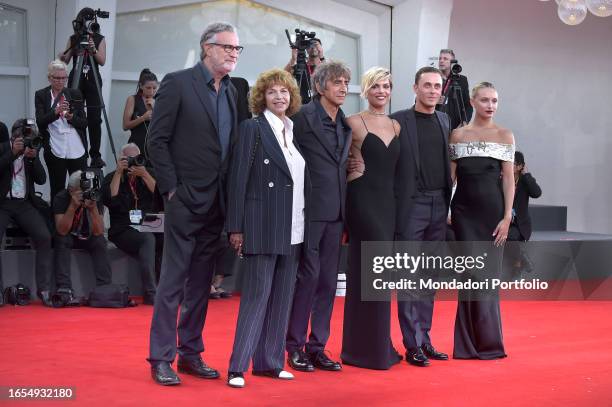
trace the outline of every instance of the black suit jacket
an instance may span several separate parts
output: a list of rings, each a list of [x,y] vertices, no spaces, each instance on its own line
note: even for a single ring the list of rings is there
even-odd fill
[[[515,213],[515,217],[514,222],[525,240],[529,240],[532,233],[532,229],[531,220],[528,209],[529,203],[529,198],[538,198],[541,196],[542,192],[534,177],[529,173],[524,173],[519,179],[516,188],[513,206]]]
[[[300,147],[308,168],[312,186],[309,192],[309,221],[336,221],[345,219],[346,175],[347,161],[352,138],[350,128],[347,123],[343,111],[339,110],[336,119],[341,121],[344,128],[345,139],[342,153],[337,160],[331,144],[327,141],[314,100],[301,107],[300,111],[292,117],[294,124],[294,136]]]
[[[291,251],[291,239],[293,192],[294,183],[282,151],[270,125],[264,115],[244,121],[240,126],[240,137],[233,155],[228,188],[228,212],[226,220],[226,230],[230,233],[244,233],[244,252],[248,254],[270,254],[289,255]],[[306,168],[304,183],[304,194],[306,199],[306,192],[309,186],[308,173]],[[294,144],[300,152],[300,148],[294,136]]]
[[[10,189],[14,168],[13,166],[15,158],[9,141],[0,143],[0,201],[5,200]],[[37,155],[37,157],[31,162],[24,158],[24,169],[26,177],[26,198],[29,199],[33,196],[35,191],[34,187],[34,183],[42,185],[46,182],[46,173]]]
[[[150,126],[148,149],[151,161],[155,170],[157,185],[161,194],[165,195],[174,190],[177,198],[194,213],[205,214],[217,200],[221,207],[221,211],[225,213],[225,185],[232,149],[238,136],[236,101],[236,90],[232,84],[228,82],[228,92],[233,120],[229,151],[222,160],[222,149],[215,123],[212,119],[213,111],[206,93],[206,82],[200,66],[196,65],[194,67],[168,74],[164,78],[156,95],[156,101]]]
[[[249,85],[247,80],[243,78],[239,77],[231,77],[231,81],[236,89],[236,102],[238,118],[238,125],[243,121],[252,117],[252,115],[249,109],[248,95],[249,93]]]
[[[390,117],[398,121],[401,127],[400,139],[400,159],[396,167],[395,184],[395,192],[397,205],[396,226],[396,235],[399,240],[408,240],[407,230],[408,220],[414,197],[417,192],[421,161],[417,136],[416,119],[413,107],[393,113]],[[445,113],[436,111],[436,115],[443,131],[444,145],[445,168],[447,183],[445,190],[446,206],[447,211],[450,203],[452,188],[450,173],[450,160],[448,154],[448,139],[450,134],[449,117]]]
[[[48,130],[48,126],[59,118],[51,107],[51,86],[35,91],[35,98],[36,120],[40,134],[43,138],[43,145],[46,152],[51,152],[50,145],[50,135]],[[82,93],[77,89],[65,88],[63,91],[67,100],[70,101],[73,107],[73,118],[67,122],[77,130],[83,145],[87,156],[88,147],[86,134],[87,122],[86,113],[85,115]]]

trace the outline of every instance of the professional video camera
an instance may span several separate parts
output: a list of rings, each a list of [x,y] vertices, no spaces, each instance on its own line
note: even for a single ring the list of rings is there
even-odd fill
[[[95,172],[91,171],[84,171],[81,173],[80,184],[80,188],[83,194],[83,200],[90,200],[97,201],[101,199],[100,179]]]
[[[292,42],[289,32],[286,28],[285,31],[290,47],[297,50],[297,59],[293,74],[300,88],[300,92],[302,99],[302,103],[308,103],[312,97],[312,93],[310,80],[310,76],[307,65],[307,58],[306,51],[316,45],[317,42],[321,42],[316,38],[316,32],[309,32],[295,28],[295,42]]]
[[[34,119],[24,119],[25,123],[20,127],[20,134],[24,142],[24,146],[33,149],[40,149],[42,145],[43,139],[39,134],[36,124]]]
[[[128,167],[137,166],[144,166],[146,162],[146,159],[144,155],[140,154],[139,155],[131,157],[127,157],[127,161]]]
[[[88,40],[87,35],[100,32],[100,26],[96,18],[109,18],[110,12],[98,9],[90,13],[86,13],[82,15],[82,19],[78,20],[73,20],[72,25],[75,32],[78,33],[81,38],[81,43],[84,36],[85,38],[85,43]]]
[[[462,71],[462,66],[459,64],[457,59],[453,59],[450,61],[451,65],[450,72],[451,70],[451,76],[455,75],[455,76],[459,75]]]

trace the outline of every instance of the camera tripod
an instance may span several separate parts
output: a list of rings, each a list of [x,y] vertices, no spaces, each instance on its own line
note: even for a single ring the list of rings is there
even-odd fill
[[[85,56],[87,54],[90,70],[93,74],[96,90],[100,103],[100,107],[103,113],[105,125],[111,148],[116,163],[117,161],[117,155],[109,123],[106,109],[100,86],[100,82],[93,55],[89,53],[84,45],[85,41],[81,40],[75,45],[72,48],[75,53],[76,60],[75,58],[73,69],[74,73],[70,87],[72,89],[79,89]]]
[[[451,75],[448,79],[450,83],[446,88],[446,92],[444,94],[445,98],[444,107],[445,105],[444,111],[452,118],[459,119],[459,123],[451,123],[451,130],[467,122],[467,115],[464,103],[462,90],[457,77],[455,75]],[[452,108],[450,102],[452,99]]]
[[[311,80],[309,71],[306,60],[306,50],[298,49],[296,66],[295,64],[294,69],[293,75],[297,83],[300,90],[300,95],[302,99],[302,105],[310,102],[312,98]]]

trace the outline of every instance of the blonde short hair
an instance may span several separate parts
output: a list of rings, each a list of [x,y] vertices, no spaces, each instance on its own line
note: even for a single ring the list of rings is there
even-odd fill
[[[60,71],[62,70],[68,72],[68,69],[66,64],[62,61],[58,59],[51,61],[48,65],[48,76],[50,76],[56,71]]]
[[[382,67],[372,67],[365,72],[362,77],[361,82],[361,97],[365,99],[367,98],[367,94],[372,87],[377,83],[381,81],[388,80],[392,88],[392,80],[390,71],[386,68]]]
[[[249,106],[252,113],[256,115],[260,115],[266,110],[266,100],[265,96],[266,90],[275,85],[281,85],[288,89],[290,96],[290,103],[285,113],[288,117],[294,114],[301,108],[301,101],[300,90],[295,79],[291,74],[284,70],[275,68],[261,73],[257,79],[255,85],[250,89]]]
[[[479,90],[483,89],[487,89],[487,88],[495,90],[495,88],[493,84],[489,82],[484,81],[475,85],[472,89],[471,93],[471,97],[473,100],[476,96]]]

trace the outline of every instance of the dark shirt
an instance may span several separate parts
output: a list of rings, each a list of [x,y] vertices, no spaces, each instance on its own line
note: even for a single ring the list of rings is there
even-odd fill
[[[441,126],[436,116],[435,112],[431,114],[422,113],[415,110],[416,123],[420,162],[419,186],[419,190],[425,190],[430,191],[446,188],[445,161],[445,149],[444,137]]]
[[[152,211],[153,205],[154,195],[148,188],[142,178],[138,177],[135,179],[134,186],[135,196],[130,186],[127,175],[124,175],[120,183],[118,194],[111,198],[110,184],[116,171],[113,171],[105,176],[102,187],[102,202],[109,208],[110,225],[109,234],[115,233],[125,228],[130,226],[129,211],[131,210],[138,209],[142,211],[142,216]],[[138,199],[136,204],[136,196]]]
[[[470,122],[473,113],[473,109],[470,103],[470,97],[468,81],[464,75],[458,75],[458,79],[454,90],[445,78],[443,81],[443,89],[447,89],[447,85],[449,87],[446,93],[445,92],[447,99],[445,104],[438,104],[435,109],[449,114],[450,120],[451,130],[453,130],[461,125],[461,118],[462,110],[465,110],[466,118],[465,116],[466,122]]]
[[[7,126],[2,122],[0,122],[0,143],[6,142],[9,141],[9,134]]]
[[[92,84],[96,83],[92,72],[92,68],[90,65],[89,54],[88,50],[84,53],[83,66],[81,73],[83,78]],[[74,72],[77,62],[77,51],[79,36],[75,34],[70,37],[70,44],[73,52],[72,55],[73,66],[69,75],[71,83]],[[104,36],[98,33],[94,33],[93,36],[94,44],[96,49],[99,49],[100,44],[104,38]],[[100,76],[99,70],[99,66],[97,62],[93,56],[93,68],[96,72],[100,82],[100,86],[102,86],[102,80]]]
[[[336,156],[336,159],[339,159],[344,147],[344,129],[340,119],[341,111],[340,108],[336,116],[336,121],[332,121],[331,117],[326,112],[318,98],[314,98],[314,102],[317,108],[317,112],[322,124],[322,126],[325,137],[329,142]]]
[[[213,121],[214,125],[217,130],[222,149],[222,159],[224,159],[228,151],[233,122],[233,118],[230,106],[228,86],[230,82],[228,74],[221,79],[219,91],[218,94],[214,86],[214,78],[203,63],[199,64],[203,72],[205,80],[207,84],[206,89],[206,94],[209,99],[210,104],[213,108],[214,114]]]
[[[91,218],[90,211],[83,207],[79,207],[75,213],[73,224],[71,229],[71,233],[79,232],[80,235],[91,236],[91,233],[89,225],[91,224]],[[71,196],[67,189],[64,189],[57,194],[53,200],[52,209],[54,215],[63,214],[67,211],[71,201]],[[104,208],[102,202],[98,201],[97,204],[99,214],[102,216]]]

